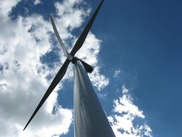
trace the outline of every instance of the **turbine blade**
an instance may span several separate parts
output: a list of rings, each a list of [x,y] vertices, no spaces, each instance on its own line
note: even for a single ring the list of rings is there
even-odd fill
[[[92,73],[94,69],[92,66],[83,61],[79,59],[83,65],[85,69],[88,73]]]
[[[69,60],[72,60],[73,58],[68,52],[60,36],[58,32],[54,21],[51,15],[50,17],[52,26],[58,40],[60,45],[61,45],[61,49],[62,48],[65,55]]]
[[[40,108],[49,96],[53,90],[59,82],[63,77],[65,74],[68,66],[70,62],[68,59],[64,62],[64,63],[63,65],[58,72],[52,82],[44,95],[39,103],[37,107],[30,118],[23,130],[24,131],[34,117]]]
[[[104,1],[105,0],[102,0],[100,4],[99,5],[91,18],[85,28],[76,42],[70,54],[73,56],[75,55],[77,51],[81,48],[85,40],[92,25],[101,7]]]

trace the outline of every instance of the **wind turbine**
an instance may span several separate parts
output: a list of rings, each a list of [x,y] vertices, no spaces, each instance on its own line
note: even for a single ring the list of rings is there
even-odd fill
[[[51,93],[56,86],[66,73],[68,66],[71,62],[73,63],[75,67],[74,74],[74,131],[75,137],[115,137],[115,136],[104,112],[97,96],[87,74],[87,72],[91,73],[93,71],[93,67],[88,64],[75,56],[77,52],[82,46],[94,21],[104,1],[105,0],[102,0],[91,18],[85,28],[76,42],[73,48],[70,53],[67,50],[63,43],[63,42],[60,37],[53,19],[51,15],[51,21],[53,29],[64,53],[67,58],[58,72],[50,85],[39,103],[23,130],[25,130],[40,108]]]

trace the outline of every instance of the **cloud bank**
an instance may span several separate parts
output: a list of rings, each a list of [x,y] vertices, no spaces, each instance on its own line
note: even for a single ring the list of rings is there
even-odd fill
[[[133,99],[129,93],[129,90],[124,86],[123,85],[122,93],[123,95],[117,99],[114,100],[114,103],[113,114],[110,116],[108,118],[112,126],[114,132],[117,137],[152,137],[152,131],[148,124],[146,122],[145,117],[142,110],[138,110],[140,109],[135,105],[133,103]]]

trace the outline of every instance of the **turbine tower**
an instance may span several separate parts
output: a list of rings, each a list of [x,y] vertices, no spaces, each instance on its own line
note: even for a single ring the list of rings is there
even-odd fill
[[[83,31],[78,39],[70,53],[67,50],[62,41],[60,37],[53,19],[51,15],[51,21],[53,29],[64,53],[67,58],[58,72],[50,85],[39,103],[23,130],[25,130],[40,108],[48,97],[59,82],[62,79],[66,72],[69,65],[71,61],[75,66],[74,71],[74,136],[77,137],[115,137],[115,136],[110,125],[101,105],[92,85],[90,80],[86,72],[90,73],[93,71],[93,67],[88,64],[82,60],[74,56],[77,52],[82,46],[94,21],[104,1],[105,0],[102,0]]]

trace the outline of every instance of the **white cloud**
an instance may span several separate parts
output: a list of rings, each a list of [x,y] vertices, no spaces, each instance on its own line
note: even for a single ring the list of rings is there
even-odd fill
[[[1,125],[0,132],[2,137],[31,136],[41,136],[43,135],[48,137],[54,134],[62,134],[67,132],[72,120],[72,111],[67,109],[61,108],[61,106],[58,106],[57,111],[54,116],[51,110],[56,102],[58,89],[54,91],[44,105],[30,125],[26,131],[22,132],[23,127],[34,110],[39,101],[46,90],[47,86],[50,82],[45,79],[48,72],[49,74],[49,69],[45,67],[45,69],[40,69],[44,65],[40,61],[40,57],[47,52],[50,48],[51,43],[49,41],[49,27],[47,27],[47,22],[43,20],[41,16],[35,16],[26,18],[20,17],[15,21],[8,20],[3,24],[4,28],[4,32],[9,32],[0,34],[1,47],[0,62],[3,68],[0,74],[1,78],[0,83],[0,106],[1,118],[0,116]],[[36,28],[30,32],[29,31],[32,26]],[[38,73],[38,68],[41,70]],[[38,43],[36,38],[39,39]]]
[[[96,90],[100,90],[99,91],[104,88],[109,84],[109,79],[105,76],[101,74],[100,73],[100,69],[99,71],[100,68],[96,66],[94,69],[94,72],[93,73],[89,75],[91,81],[93,85],[94,86],[98,89]]]
[[[142,110],[138,110],[140,109],[135,105],[133,104],[133,100],[130,94],[129,93],[128,89],[124,88],[126,87],[124,85],[122,90],[123,96],[118,99],[114,100],[114,104],[113,115],[108,117],[111,124],[114,132],[117,137],[141,137],[145,136],[148,137],[152,137],[151,132],[152,134],[152,131],[150,127],[146,124],[145,117]],[[137,123],[133,122],[137,119]]]
[[[75,37],[69,32],[72,30],[81,26],[85,18],[85,17],[89,15],[90,11],[89,9],[86,10],[79,6],[82,2],[82,0],[65,0],[61,2],[56,2],[55,5],[57,13],[57,18],[55,18],[55,23],[56,21],[58,32],[59,30],[60,35],[63,40],[66,39]]]
[[[0,3],[0,13],[1,19],[4,15],[5,16],[7,17],[11,11],[13,7],[17,5],[18,2],[20,2],[20,0],[13,0],[9,1],[5,0],[1,0]]]
[[[38,137],[42,136],[47,137],[54,135],[66,134],[72,121],[72,110],[67,109],[58,104],[57,103],[58,90],[62,87],[61,82],[59,85],[50,96],[28,127],[24,132],[22,130],[34,110],[50,83],[46,77],[49,75],[54,76],[61,65],[63,61],[63,54],[58,54],[58,58],[61,58],[61,63],[53,62],[54,67],[50,69],[47,65],[42,63],[40,59],[43,55],[45,55],[52,50],[52,43],[51,36],[52,28],[50,22],[47,22],[42,16],[38,14],[25,17],[20,16],[16,19],[12,21],[9,16],[8,16],[12,9],[20,1],[18,0],[6,1],[4,0],[0,2],[0,19],[1,17],[0,27],[1,31],[0,36],[0,109],[1,118],[0,116],[0,132],[2,137],[18,137],[16,136],[25,137],[34,136]],[[86,16],[88,16],[89,10],[85,12],[82,8],[76,7],[82,2],[79,0],[66,0],[61,3],[56,3],[55,6],[57,10],[56,24],[62,24],[58,26],[61,36],[65,41],[71,38],[74,43],[76,37],[71,34],[71,30],[72,30],[81,26]],[[97,88],[100,89],[108,85],[109,81],[105,76],[100,74],[97,57],[100,47],[100,41],[91,33],[90,33],[86,42],[80,53],[81,58],[91,64],[97,66],[94,72],[91,76],[92,81]],[[65,77],[66,78],[73,78],[69,71]],[[53,107],[56,107],[56,112],[52,114]]]
[[[114,72],[114,76],[115,78],[118,77],[121,72],[121,70],[117,70]]]
[[[41,0],[35,0],[34,3],[36,5],[40,4],[41,2]]]

